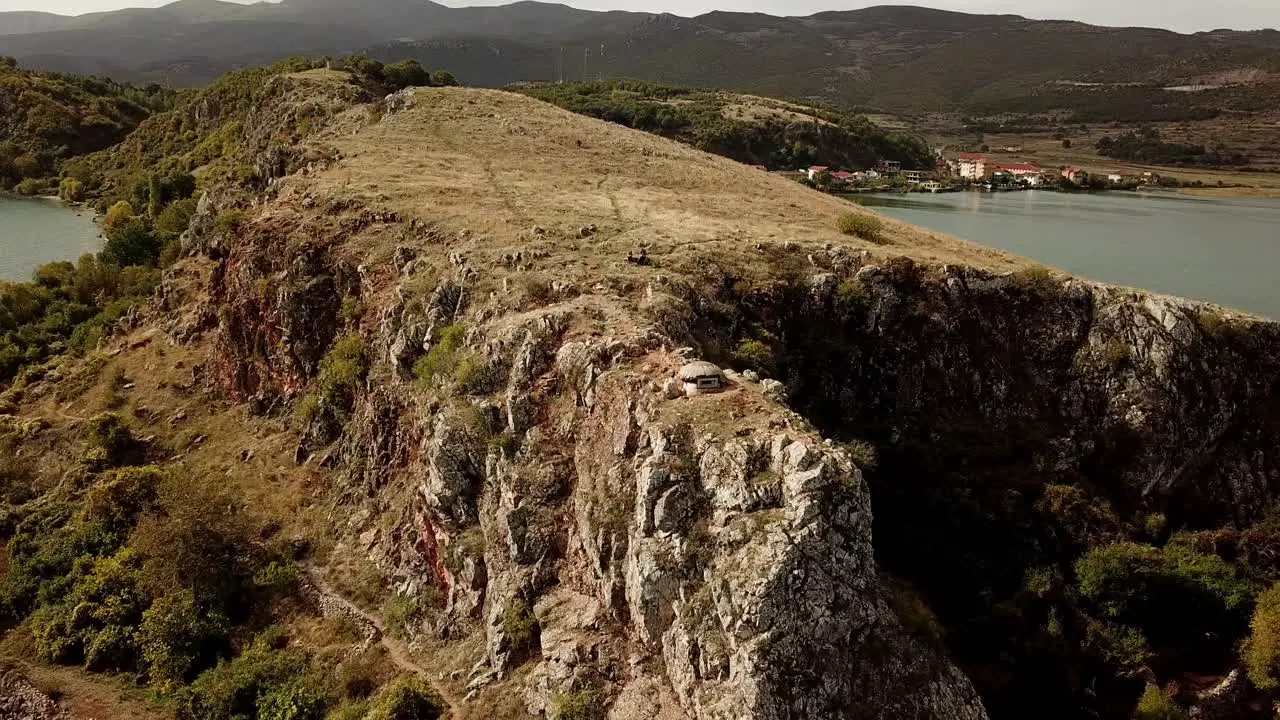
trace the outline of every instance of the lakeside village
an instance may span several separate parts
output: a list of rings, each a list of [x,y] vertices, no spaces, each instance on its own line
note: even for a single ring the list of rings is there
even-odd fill
[[[1031,163],[996,161],[983,154],[963,153],[953,159],[938,153],[935,167],[929,170],[905,169],[897,161],[881,161],[871,169],[846,171],[823,166],[814,166],[794,171],[795,180],[829,192],[955,192],[968,189],[997,192],[1033,189],[1050,189],[1071,191],[1094,190],[1133,190],[1144,187],[1164,187],[1175,185],[1156,173],[1132,174],[1117,172],[1104,175],[1091,173],[1076,167],[1042,168]]]

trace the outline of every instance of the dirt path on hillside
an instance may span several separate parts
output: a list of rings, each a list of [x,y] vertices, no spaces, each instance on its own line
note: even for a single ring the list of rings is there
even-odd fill
[[[381,619],[363,609],[339,593],[314,569],[308,567],[305,576],[323,617],[342,617],[353,621],[360,626],[366,635],[364,643],[365,649],[377,644],[384,648],[392,662],[402,671],[417,676],[429,685],[452,708],[460,707],[464,699],[441,685],[432,678],[427,669],[417,663],[406,645],[388,634]],[[303,587],[303,593],[308,595],[308,587]]]

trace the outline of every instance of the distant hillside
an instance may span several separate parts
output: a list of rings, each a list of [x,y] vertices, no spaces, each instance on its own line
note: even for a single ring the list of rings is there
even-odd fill
[[[43,189],[43,180],[57,174],[60,164],[69,158],[101,150],[119,142],[152,113],[169,107],[176,95],[157,86],[143,88],[102,79],[26,70],[19,67],[9,58],[0,58],[0,189],[9,189],[28,180],[22,190],[33,192]]]
[[[202,84],[233,68],[294,55],[335,55],[364,51],[387,62],[411,56],[429,66],[450,67],[469,85],[498,86],[520,81],[595,80],[624,77],[807,98],[903,113],[952,112],[988,116],[1011,112],[1053,114],[1081,122],[1181,120],[1280,107],[1280,31],[1218,31],[1188,35],[1154,29],[1097,27],[1075,22],[1037,21],[1009,15],[973,15],[897,5],[785,18],[752,13],[715,12],[692,18],[629,12],[595,12],[530,1],[495,7],[451,8],[419,0],[300,0],[242,5],[211,0],[184,0],[162,8],[126,10],[61,19],[44,15],[0,13],[0,51],[38,67],[184,85]]]
[[[886,132],[862,117],[766,98],[636,81],[613,81],[597,83],[543,84],[513,88],[518,91],[582,114],[668,137],[744,163],[778,169],[805,167],[816,164],[840,168],[867,168],[881,160],[896,160],[908,168],[925,168],[933,165],[927,144],[917,139]]]

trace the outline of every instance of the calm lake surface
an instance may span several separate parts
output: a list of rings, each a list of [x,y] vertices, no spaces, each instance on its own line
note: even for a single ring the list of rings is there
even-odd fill
[[[1280,199],[1209,199],[1165,193],[1072,194],[1042,191],[1001,193],[966,192],[930,195],[862,195],[856,201],[895,218],[1027,257],[1090,279],[1212,302],[1280,320]]]
[[[53,201],[7,197],[0,194],[0,281],[28,281],[34,269],[44,263],[59,260],[75,261],[83,254],[97,251],[101,247],[97,229],[92,220],[92,213],[87,210],[76,211]]]

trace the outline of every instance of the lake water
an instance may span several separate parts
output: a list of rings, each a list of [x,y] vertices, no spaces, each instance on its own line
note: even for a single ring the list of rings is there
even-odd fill
[[[1075,194],[1041,191],[1003,193],[966,192],[930,195],[862,195],[857,202],[895,218],[1027,257],[1090,279],[1208,301],[1280,320],[1280,199],[1210,199],[1167,193],[1125,193]]]
[[[75,210],[52,201],[9,197],[0,194],[0,281],[28,281],[36,267],[45,263],[58,260],[76,261],[83,254],[97,251],[101,247],[97,229],[92,220],[92,213],[87,210]]]

